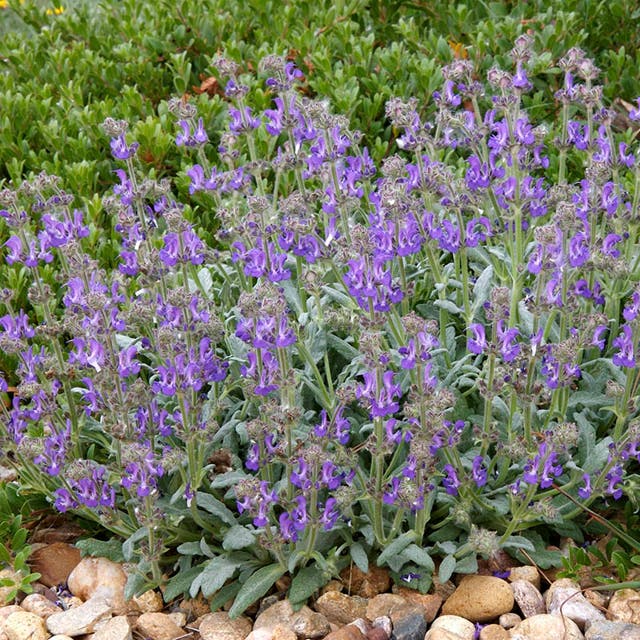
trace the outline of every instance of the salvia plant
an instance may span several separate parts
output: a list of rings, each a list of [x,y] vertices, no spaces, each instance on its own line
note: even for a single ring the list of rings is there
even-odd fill
[[[3,258],[30,285],[28,308],[17,307],[11,290],[2,290],[1,348],[15,358],[17,386],[1,416],[3,444],[19,469],[21,486],[48,496],[54,508],[92,520],[124,541],[116,554],[135,565],[128,584],[129,595],[170,579],[164,598],[201,591],[216,606],[234,597],[231,615],[238,615],[287,572],[293,576],[289,598],[299,605],[351,561],[366,572],[370,561],[389,568],[396,581],[427,591],[437,562],[439,579],[477,569],[477,557],[524,550],[544,567],[560,561],[547,547],[550,532],[580,541],[583,510],[636,492],[640,437],[637,402],[640,307],[638,234],[640,162],[629,139],[614,137],[594,64],[574,47],[557,63],[565,81],[556,95],[559,122],[532,123],[521,101],[533,87],[527,71],[536,60],[527,36],[516,39],[510,71],[493,67],[481,83],[470,60],[458,59],[443,69],[443,85],[426,104],[394,97],[385,107],[398,149],[376,166],[357,131],[325,101],[305,96],[303,74],[280,56],[264,57],[259,70],[273,99],[269,109],[257,111],[250,106],[253,78],[231,59],[214,59],[228,103],[228,128],[215,132],[187,100],[172,100],[176,142],[189,166],[177,181],[188,185],[190,204],[177,200],[171,182],[143,175],[126,122],[107,118],[104,127],[115,163],[113,190],[102,202],[117,224],[119,265],[108,272],[86,248],[91,230],[57,178],[44,174],[0,193],[7,239]],[[190,217],[192,202],[217,222],[217,243],[204,243]],[[85,549],[113,550],[113,544],[95,541]]]

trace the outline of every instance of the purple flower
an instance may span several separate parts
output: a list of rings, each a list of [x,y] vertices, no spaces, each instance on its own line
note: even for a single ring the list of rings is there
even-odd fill
[[[578,233],[572,237],[569,243],[568,254],[568,261],[571,267],[580,267],[589,259],[590,254],[587,235],[584,233]]]
[[[623,324],[620,329],[620,332],[613,342],[613,346],[618,348],[618,352],[614,354],[612,360],[614,365],[628,368],[632,368],[636,366],[635,353],[635,348],[632,328],[627,324]]]
[[[591,480],[589,473],[585,473],[582,477],[584,484],[584,486],[578,489],[578,496],[583,499],[589,499],[592,493]]]
[[[488,218],[484,216],[474,218],[467,223],[466,228],[466,236],[465,243],[467,247],[475,247],[479,244],[485,242],[487,238],[491,235],[491,224]]]
[[[461,483],[460,483],[455,469],[451,464],[446,464],[443,469],[447,475],[443,479],[443,485],[445,488],[447,494],[454,496],[458,494],[458,489]]]
[[[467,340],[467,348],[471,353],[478,354],[482,354],[487,347],[487,343],[486,339],[484,326],[478,323],[473,323],[469,327],[471,334]]]
[[[502,357],[505,362],[511,362],[516,359],[520,352],[520,345],[516,342],[519,332],[517,328],[507,328],[505,320],[498,320],[497,329],[497,335],[499,343],[499,347]]]
[[[482,455],[477,455],[479,456],[474,457],[472,465],[472,477],[477,487],[483,487],[487,482],[488,477],[487,470],[483,466],[484,461]]]
[[[120,376],[124,378],[137,374],[140,370],[140,363],[135,358],[138,352],[135,345],[131,345],[121,351],[118,355],[118,371]]]
[[[605,477],[608,481],[608,484],[605,493],[611,496],[616,500],[620,499],[623,494],[623,490],[621,486],[617,486],[622,483],[623,475],[623,469],[621,465],[617,464],[607,473]]]
[[[127,145],[124,132],[118,136],[111,139],[110,144],[112,155],[117,159],[122,160],[126,160],[132,157],[136,152],[139,146],[140,145],[136,142],[130,145]]]
[[[339,517],[339,512],[337,509],[337,502],[335,498],[330,497],[325,502],[320,520],[324,530],[328,531],[332,529]]]

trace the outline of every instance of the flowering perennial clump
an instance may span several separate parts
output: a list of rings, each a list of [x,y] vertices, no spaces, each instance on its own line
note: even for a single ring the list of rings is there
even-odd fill
[[[398,581],[413,576],[419,589],[429,588],[434,555],[448,556],[450,571],[473,571],[477,556],[513,546],[538,551],[545,543],[535,525],[563,525],[596,500],[618,500],[625,494],[628,468],[640,460],[637,396],[640,326],[638,254],[640,158],[612,129],[612,114],[603,104],[595,67],[575,48],[559,62],[565,82],[555,96],[563,119],[551,128],[531,122],[523,103],[533,86],[527,71],[534,55],[525,36],[512,50],[514,72],[492,68],[485,85],[477,80],[472,63],[461,58],[443,69],[444,85],[427,106],[395,98],[385,107],[398,150],[377,166],[346,118],[298,90],[305,77],[292,64],[272,55],[261,62],[274,107],[257,113],[249,105],[251,90],[237,65],[223,58],[214,62],[227,79],[228,131],[212,131],[189,103],[177,99],[169,104],[177,119],[175,142],[189,158],[184,174],[196,211],[220,221],[215,247],[202,240],[192,208],[177,200],[169,181],[141,177],[126,124],[108,119],[104,125],[117,166],[112,194],[103,200],[120,238],[118,265],[109,270],[87,251],[90,230],[57,179],[46,174],[0,193],[1,215],[9,232],[3,258],[30,279],[29,309],[16,308],[12,291],[2,290],[1,347],[15,356],[17,388],[0,419],[3,447],[12,449],[24,479],[47,495],[57,510],[79,512],[127,539],[127,559],[138,557],[140,571],[130,589],[161,581],[163,552],[176,546],[196,580],[185,588],[212,594],[249,562],[276,580],[285,570],[317,568],[319,586],[350,556],[362,568],[376,552]],[[223,451],[229,460],[222,470],[214,461]],[[210,161],[212,142],[217,145],[217,164]],[[9,390],[9,376],[0,379],[1,391]],[[192,567],[197,555],[210,558]]]

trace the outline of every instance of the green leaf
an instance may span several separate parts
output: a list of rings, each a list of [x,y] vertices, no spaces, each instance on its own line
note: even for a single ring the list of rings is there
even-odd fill
[[[293,605],[302,604],[318,590],[325,585],[327,581],[322,570],[314,563],[301,569],[292,581],[289,592],[288,597]]]
[[[239,616],[252,604],[267,593],[276,581],[284,574],[285,570],[281,565],[275,563],[263,567],[249,576],[240,589],[229,612],[229,618],[235,618]]]
[[[240,582],[236,580],[224,586],[216,592],[216,593],[209,601],[211,611],[216,611],[225,605],[230,600],[236,596],[242,586]]]
[[[144,575],[138,572],[131,572],[128,576],[124,591],[124,599],[129,600],[136,595],[142,591],[145,585],[146,581]]]
[[[167,603],[180,596],[187,594],[193,581],[202,571],[202,565],[193,567],[185,571],[181,571],[171,578],[167,584],[163,594],[164,601]]]
[[[122,552],[125,561],[131,561],[134,555],[135,549],[135,543],[147,537],[149,532],[147,527],[141,527],[136,531],[126,540],[122,544]]]
[[[368,573],[369,568],[369,564],[367,555],[362,545],[358,542],[354,542],[350,547],[350,554],[351,558],[360,571],[364,573]]]
[[[512,535],[502,544],[502,548],[508,549],[509,548],[516,549],[518,550],[523,549],[528,552],[534,552],[535,548],[534,544],[527,538],[523,536]]]
[[[424,549],[415,544],[411,544],[401,552],[404,558],[413,562],[417,565],[427,570],[427,572],[432,573],[435,571],[435,566],[433,560],[428,552]]]
[[[194,581],[194,585],[197,584],[205,598],[211,595],[223,586],[226,581],[233,576],[236,570],[243,562],[238,560],[233,560],[225,556],[218,556],[210,561],[206,566],[198,578]],[[194,598],[197,593],[197,588],[194,593],[193,584],[190,593]]]
[[[233,470],[215,476],[210,484],[211,489],[226,488],[235,485],[239,481],[248,477],[243,471]]]
[[[336,351],[346,359],[351,361],[360,356],[360,352],[345,340],[333,334],[329,333],[326,336],[328,347]]]
[[[228,530],[223,539],[222,545],[225,550],[238,550],[252,545],[255,541],[255,535],[251,530],[239,525],[235,525]]]
[[[115,562],[125,562],[122,547],[122,543],[115,539],[104,541],[91,538],[76,541],[75,545],[81,552],[83,556],[103,557]]]
[[[438,573],[438,579],[441,584],[449,580],[453,573],[456,567],[456,558],[452,555],[447,555],[442,561],[439,568]]]
[[[478,564],[477,557],[474,553],[466,555],[462,558],[457,560],[455,570],[458,573],[464,574],[468,574],[477,572],[478,568]]]
[[[231,525],[236,525],[236,520],[232,511],[225,506],[221,501],[213,497],[211,494],[198,491],[196,494],[196,504],[210,513],[216,516],[225,523]]]
[[[200,542],[191,541],[189,542],[185,542],[178,546],[176,550],[182,555],[193,556],[202,555],[202,552]]]
[[[415,540],[415,531],[408,531],[397,538],[390,544],[386,547],[378,557],[376,564],[380,567],[391,558],[397,556],[410,544]]]

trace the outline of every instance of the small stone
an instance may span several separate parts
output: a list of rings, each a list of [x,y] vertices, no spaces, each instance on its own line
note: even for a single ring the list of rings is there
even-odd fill
[[[14,604],[15,605],[8,605],[0,607],[0,622],[8,617],[13,613],[25,610],[22,607]]]
[[[391,611],[400,607],[406,606],[407,601],[400,595],[389,593],[385,593],[377,595],[368,601],[366,609],[366,617],[371,620],[379,617],[386,616],[391,618]]]
[[[131,626],[126,616],[115,616],[97,625],[93,638],[93,640],[132,640]]]
[[[515,601],[525,618],[540,614],[547,613],[543,596],[535,586],[531,582],[524,580],[516,580],[511,583],[511,588],[513,592]]]
[[[183,629],[174,623],[168,615],[161,613],[156,612],[152,613],[144,613],[136,620],[136,629],[144,636],[153,640],[173,640],[185,634]]]
[[[592,604],[586,599],[579,589],[571,588],[557,587],[547,599],[547,613],[552,614],[563,615],[571,619],[583,630],[587,623],[605,619],[604,615]]]
[[[138,596],[134,596],[133,601],[138,608],[140,612],[145,613],[162,611],[164,605],[162,597],[159,593],[153,590],[149,590]]]
[[[392,640],[423,640],[427,629],[427,623],[422,613],[414,613],[409,615],[400,617],[401,618],[393,623],[393,627]]]
[[[562,616],[547,614],[541,614],[524,619],[521,623],[511,630],[511,638],[519,640],[583,640],[583,636],[577,625],[570,619]]]
[[[47,618],[46,625],[50,633],[54,635],[61,634],[74,637],[92,632],[99,621],[110,616],[113,608],[101,598],[91,599],[80,605],[52,615]]]
[[[22,601],[21,605],[24,610],[31,612],[45,619],[52,614],[61,612],[63,610],[43,595],[34,593],[27,595]]]
[[[370,566],[368,572],[363,572],[355,565],[348,566],[340,573],[340,577],[345,586],[348,593],[366,598],[372,598],[376,595],[387,592],[391,584],[391,580],[388,571],[383,568],[375,566]]]
[[[479,640],[509,640],[509,634],[504,628],[497,624],[489,624],[482,628],[479,635]]]
[[[453,582],[449,580],[443,583],[439,582],[437,574],[434,574],[432,579],[433,583],[433,589],[434,593],[438,595],[445,601],[455,592],[456,588]]]
[[[467,638],[470,640],[474,637],[475,631],[475,625],[468,620],[462,617],[454,615],[443,615],[435,619],[431,626],[430,632],[435,629],[445,630],[462,638]]]
[[[325,640],[366,640],[365,636],[362,633],[355,625],[348,624],[332,632],[326,636]]]
[[[381,616],[374,619],[372,623],[373,628],[379,628],[383,629],[386,634],[390,637],[392,633],[393,626],[391,620],[388,616]]]
[[[26,611],[13,612],[4,622],[4,633],[9,640],[46,640],[48,636],[43,619],[34,613]]]
[[[464,636],[464,637],[447,630],[443,628],[431,628],[427,633],[424,640],[465,640],[472,637]]]
[[[50,636],[49,640],[73,640],[70,636],[62,634],[58,634],[56,635]]]
[[[199,632],[202,640],[243,640],[252,632],[252,623],[250,619],[246,617],[240,617],[235,619],[231,619],[226,611],[206,614],[200,621],[199,626]]]
[[[11,580],[18,584],[20,583],[21,579],[17,573],[11,569],[4,569],[0,571],[0,580]],[[10,595],[13,590],[14,592],[14,587],[10,585],[8,586],[0,586],[0,606],[4,604],[8,604]]]
[[[437,594],[422,594],[415,590],[404,587],[394,587],[393,592],[401,596],[410,603],[421,605],[425,610],[425,618],[428,623],[432,622],[435,618],[442,605],[443,600],[441,596]]]
[[[322,595],[314,604],[316,611],[324,615],[330,622],[334,622],[340,624],[347,624],[358,618],[366,617],[367,603],[365,599],[355,596],[351,596],[335,591],[331,591]]]
[[[248,636],[246,636],[245,640],[272,640],[273,632],[273,628],[262,627],[252,631]]]
[[[53,587],[67,583],[68,578],[72,571],[81,562],[81,555],[79,550],[72,545],[62,542],[54,542],[54,543],[46,545],[34,551],[29,558],[29,564],[32,572],[37,572],[41,574],[39,581],[46,586]]]
[[[585,640],[640,640],[640,625],[602,620],[590,624],[585,634]]]
[[[360,630],[363,635],[366,635],[372,628],[372,623],[367,619],[363,618],[359,618],[350,623],[350,624],[356,627]]]
[[[504,629],[510,629],[514,627],[521,622],[522,618],[516,613],[508,613],[500,615],[498,622]]]
[[[640,624],[640,593],[632,589],[621,589],[616,591],[611,598],[608,609],[607,618],[616,622],[625,622],[635,624]]]
[[[287,624],[292,620],[294,613],[293,608],[289,600],[285,600],[277,601],[266,608],[256,617],[253,629],[264,628],[272,629],[279,624]]]
[[[580,587],[578,583],[570,579],[566,578],[561,578],[563,579],[558,579],[552,582],[544,596],[545,600],[545,604],[548,605],[553,596],[554,592],[558,589],[571,589],[575,591],[579,591]]]
[[[179,627],[184,627],[187,623],[187,615],[183,612],[177,611],[175,612],[171,612],[167,614],[170,620]]]
[[[211,609],[209,604],[200,593],[197,598],[191,599],[183,599],[180,603],[179,610],[186,614],[188,620],[193,620],[211,613]]]
[[[503,580],[490,576],[466,576],[460,583],[453,595],[447,599],[442,608],[442,612],[446,615],[457,615],[474,622],[488,622],[497,618],[502,614],[510,612],[514,605],[514,596],[509,584]]]
[[[510,582],[514,582],[518,580],[524,580],[531,583],[536,589],[540,590],[541,581],[540,580],[540,574],[535,566],[526,565],[512,568],[511,567],[508,579]]]
[[[293,615],[291,619],[291,626],[297,637],[301,639],[314,640],[322,638],[331,632],[330,624],[326,617],[320,613],[314,611],[304,605],[300,610]]]
[[[272,640],[296,640],[296,635],[294,631],[290,627],[283,625],[276,625],[272,630]]]
[[[372,627],[366,634],[366,640],[389,640],[390,636],[386,631],[386,630],[380,627]]]
[[[69,590],[73,595],[85,601],[99,596],[112,605],[115,614],[126,613],[128,608],[124,596],[124,591],[128,576],[120,565],[105,558],[84,557],[68,576],[67,582]]]
[[[597,591],[593,589],[587,589],[584,591],[584,595],[587,600],[597,608],[602,611],[606,609],[610,599],[610,594],[601,591]]]
[[[328,582],[321,590],[321,596],[328,592],[332,591],[336,591],[341,592],[344,590],[344,584],[339,580],[333,579]]]

